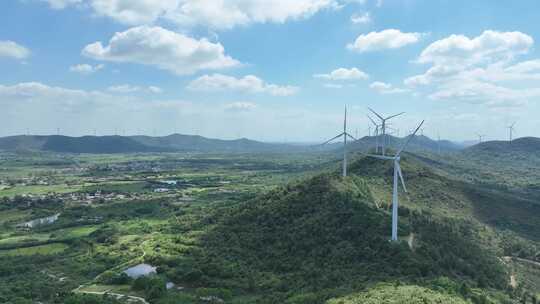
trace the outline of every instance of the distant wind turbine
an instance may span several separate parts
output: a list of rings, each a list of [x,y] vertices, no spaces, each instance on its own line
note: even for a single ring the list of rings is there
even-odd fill
[[[482,143],[483,139],[486,135],[481,134],[477,133],[477,135],[479,139],[479,143]]]
[[[509,130],[509,142],[512,143],[513,137],[513,132],[515,131],[514,126],[517,123],[515,122],[513,123],[509,126],[507,127]]]
[[[334,140],[339,138],[343,136],[343,166],[342,173],[343,177],[347,177],[347,152],[346,148],[347,142],[347,137],[349,137],[354,140],[358,140],[347,132],[347,109],[345,106],[344,123],[343,128],[343,132],[323,143],[322,145],[326,145]]]
[[[375,153],[379,153],[379,144],[378,140],[379,132],[379,126],[368,114],[367,116],[372,123],[375,127],[374,133],[375,141]],[[371,127],[370,129],[370,134],[371,132]]]
[[[398,175],[404,190],[407,194],[407,191],[401,169],[400,164],[400,156],[402,152],[413,138],[420,128],[423,125],[424,121],[422,121],[415,131],[410,135],[405,143],[398,151],[394,156],[388,156],[373,154],[369,154],[368,156],[384,160],[392,160],[394,165],[393,176],[393,184],[392,207],[392,232],[391,241],[398,241],[397,229],[398,225],[398,206],[399,202],[398,197]]]
[[[398,116],[404,114],[404,112],[399,113],[394,115],[389,116],[385,118],[384,118],[372,109],[370,108],[368,108],[371,112],[375,114],[381,121],[382,141],[382,153],[383,157],[385,155],[386,129],[386,122],[390,119]]]

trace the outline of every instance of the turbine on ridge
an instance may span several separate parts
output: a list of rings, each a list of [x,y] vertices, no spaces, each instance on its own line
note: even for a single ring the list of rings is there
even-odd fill
[[[347,108],[345,107],[344,119],[343,132],[323,143],[322,145],[326,145],[334,140],[339,138],[343,136],[343,166],[342,173],[343,177],[347,177],[347,149],[346,151],[347,139],[349,137],[355,141],[358,140],[347,132]]]
[[[382,155],[384,156],[386,152],[385,148],[386,138],[386,127],[387,123],[386,122],[392,118],[393,118],[401,115],[405,113],[403,112],[393,115],[389,116],[385,118],[380,115],[372,109],[370,108],[368,108],[369,110],[379,118],[381,122],[382,140]]]
[[[368,154],[368,156],[384,160],[392,160],[394,168],[393,169],[393,184],[392,207],[392,230],[391,241],[397,241],[398,239],[397,231],[398,225],[398,206],[399,202],[398,197],[398,178],[400,179],[403,189],[407,194],[407,191],[401,169],[400,164],[400,156],[403,151],[409,143],[415,136],[418,131],[421,127],[425,121],[422,121],[412,134],[409,136],[407,140],[397,152],[394,156],[389,156],[373,154]]]

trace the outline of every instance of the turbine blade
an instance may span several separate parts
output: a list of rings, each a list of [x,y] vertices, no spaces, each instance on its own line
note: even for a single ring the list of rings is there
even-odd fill
[[[372,123],[377,127],[378,127],[377,123],[368,115],[367,116]]]
[[[398,172],[399,178],[400,176],[401,183],[403,187],[405,193],[408,193],[407,189],[405,185],[404,179],[403,177],[401,168],[399,162],[396,162]]]
[[[414,137],[415,135],[421,127],[423,125],[424,121],[424,119],[415,130],[409,137],[407,141],[405,143],[395,155],[395,157],[398,157],[401,153],[406,147],[409,143]]]
[[[405,113],[406,112],[403,112],[390,116],[384,119],[387,120],[388,120],[395,117],[399,116]]]
[[[376,115],[379,119],[384,120],[384,118],[377,113],[372,109],[368,107],[369,110]]]
[[[320,145],[325,145],[334,140],[344,135],[344,133],[340,133],[340,134],[336,136],[329,140],[328,140],[322,144]]]
[[[346,135],[355,141],[359,140],[357,139],[353,136],[348,133],[346,133]]]

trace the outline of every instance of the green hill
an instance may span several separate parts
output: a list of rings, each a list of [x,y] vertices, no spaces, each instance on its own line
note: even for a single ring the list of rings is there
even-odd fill
[[[445,294],[461,288],[462,292],[454,295],[457,304],[482,294],[498,294],[507,288],[508,274],[504,265],[498,257],[501,250],[491,242],[496,239],[495,232],[464,214],[454,217],[450,211],[466,207],[446,206],[450,201],[432,201],[428,206],[426,200],[416,203],[405,202],[400,209],[399,233],[402,241],[398,243],[389,242],[391,216],[388,210],[376,201],[385,196],[387,185],[376,182],[379,174],[371,174],[385,166],[384,162],[361,159],[351,165],[353,174],[344,180],[336,174],[324,174],[277,189],[254,200],[221,209],[207,221],[214,224],[200,238],[201,249],[191,253],[192,259],[186,267],[186,261],[176,262],[184,270],[200,272],[198,279],[188,283],[224,287],[261,295],[260,303],[322,303],[329,299],[353,294],[359,290],[368,290],[380,282],[398,282],[429,289],[426,294],[441,293],[440,299],[445,299]],[[413,178],[407,176],[413,192],[417,189],[412,185],[432,176]],[[408,172],[417,165],[404,162],[404,171]],[[440,285],[442,279],[451,282],[452,287]],[[382,170],[381,178],[385,175],[388,171]],[[440,177],[440,183],[448,182]]]

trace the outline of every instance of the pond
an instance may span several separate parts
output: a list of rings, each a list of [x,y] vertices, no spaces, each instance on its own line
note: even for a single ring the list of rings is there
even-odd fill
[[[148,264],[143,263],[129,268],[124,271],[130,278],[135,278],[133,279],[143,276],[148,276],[146,275],[156,274],[156,267],[154,267]]]

